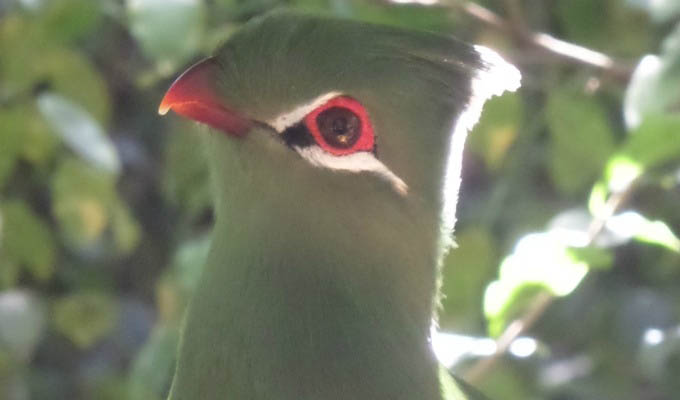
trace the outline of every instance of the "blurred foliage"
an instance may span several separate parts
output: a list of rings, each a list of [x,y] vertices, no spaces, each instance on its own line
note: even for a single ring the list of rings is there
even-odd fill
[[[363,20],[442,32],[498,48],[522,69],[524,90],[492,100],[471,137],[466,155],[455,250],[446,259],[441,329],[463,339],[448,363],[463,376],[515,318],[524,318],[541,300],[550,299],[539,321],[476,383],[494,399],[677,399],[680,388],[680,154],[680,4],[675,0],[568,0],[478,1],[522,29],[545,33],[611,55],[620,73],[554,57],[466,15],[455,0],[432,6],[373,0],[5,0],[0,3],[0,399],[163,399],[172,373],[180,319],[210,244],[210,195],[206,167],[194,124],[174,118],[159,119],[155,111],[164,89],[185,66],[208,53],[248,19],[281,4]]]

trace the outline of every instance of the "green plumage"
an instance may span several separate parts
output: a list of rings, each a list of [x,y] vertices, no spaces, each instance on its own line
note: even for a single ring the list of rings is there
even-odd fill
[[[410,186],[406,197],[398,193],[384,180],[370,172],[354,173],[315,167],[278,140],[274,131],[259,124],[241,139],[210,130],[206,140],[214,181],[217,219],[211,253],[187,314],[170,400],[269,399],[273,400],[396,399],[442,400],[439,368],[427,342],[436,300],[438,267],[445,241],[441,236],[442,195],[453,122],[470,101],[472,77],[486,67],[474,49],[451,38],[342,20],[279,13],[251,22],[215,52],[222,72],[215,83],[224,102],[251,119],[263,122],[332,90],[357,98],[367,110],[375,128],[378,159]]]

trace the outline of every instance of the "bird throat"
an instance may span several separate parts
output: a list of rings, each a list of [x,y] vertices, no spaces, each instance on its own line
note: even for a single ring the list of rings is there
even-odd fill
[[[440,399],[436,362],[430,350],[428,339],[436,277],[436,218],[431,224],[418,222],[408,204],[385,204],[383,195],[365,196],[358,205],[345,198],[314,186],[313,180],[323,176],[296,170],[310,167],[301,163],[291,165],[287,155],[273,155],[268,161],[248,159],[250,145],[254,151],[261,145],[225,143],[219,138],[212,149],[218,201],[216,207],[217,219],[210,257],[188,310],[180,347],[179,360],[170,400],[255,399],[291,400],[362,399]],[[284,171],[286,178],[275,178],[275,171]]]

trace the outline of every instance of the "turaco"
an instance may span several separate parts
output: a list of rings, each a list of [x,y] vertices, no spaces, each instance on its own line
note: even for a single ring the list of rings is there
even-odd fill
[[[471,399],[439,367],[430,346],[430,331],[438,299],[439,266],[452,235],[464,140],[488,98],[519,88],[519,72],[490,49],[468,45],[450,37],[360,22],[277,11],[249,22],[214,53],[182,74],[169,89],[158,109],[162,115],[170,110],[206,125],[205,140],[214,185],[216,224],[209,258],[187,311],[169,400],[416,400]]]

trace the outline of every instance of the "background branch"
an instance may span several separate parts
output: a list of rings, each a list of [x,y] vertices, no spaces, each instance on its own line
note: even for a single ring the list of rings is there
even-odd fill
[[[625,83],[629,81],[633,71],[632,67],[601,52],[556,38],[546,33],[532,31],[526,26],[521,9],[517,0],[504,0],[510,18],[506,19],[495,13],[491,10],[473,2],[458,0],[442,0],[441,4],[455,8],[493,29],[512,36],[515,41],[522,47],[530,47],[537,50],[547,57],[554,57],[564,61],[598,69],[605,74]]]

